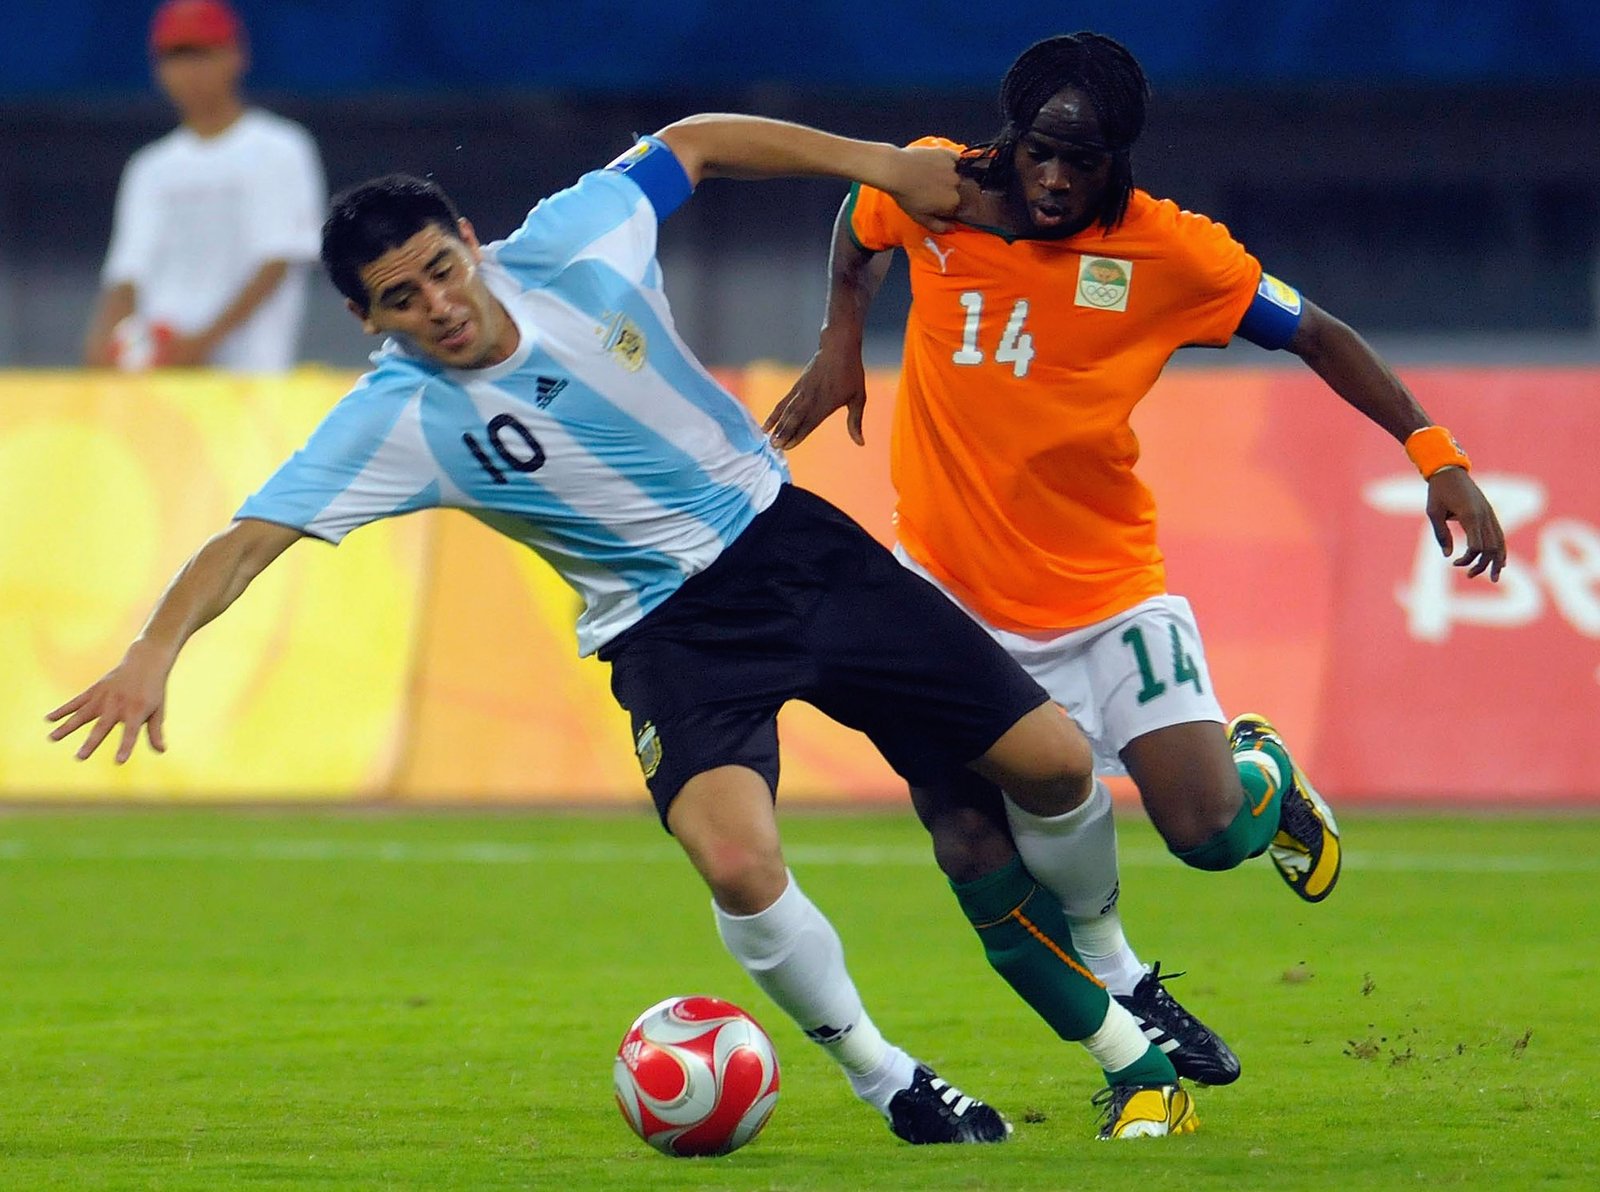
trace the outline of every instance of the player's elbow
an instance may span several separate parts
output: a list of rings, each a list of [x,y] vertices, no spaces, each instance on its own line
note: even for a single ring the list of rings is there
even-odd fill
[[[656,137],[668,146],[689,179],[691,186],[697,186],[708,173],[715,149],[720,117],[714,114],[703,113],[684,118],[657,131]]]
[[[225,564],[247,583],[268,566],[301,536],[300,530],[254,518],[240,518],[212,539],[207,548],[217,549]]]

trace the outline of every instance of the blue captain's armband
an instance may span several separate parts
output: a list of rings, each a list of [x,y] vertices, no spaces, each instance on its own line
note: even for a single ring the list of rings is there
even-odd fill
[[[1302,298],[1298,291],[1264,271],[1257,291],[1235,334],[1267,350],[1287,348],[1299,326],[1303,309]]]
[[[606,169],[625,174],[642,190],[653,206],[658,220],[662,220],[689,198],[693,189],[687,174],[668,145],[655,136],[644,136],[633,146],[610,163]]]

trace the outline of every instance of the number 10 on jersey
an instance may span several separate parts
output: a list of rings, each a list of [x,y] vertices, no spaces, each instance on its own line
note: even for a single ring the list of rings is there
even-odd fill
[[[1030,307],[1026,299],[1019,299],[1014,305],[1006,323],[993,357],[996,363],[1012,365],[1014,377],[1025,377],[1034,354],[1032,335],[1022,330]],[[980,291],[966,291],[961,294],[959,301],[966,311],[961,348],[951,355],[956,365],[975,366],[985,362],[985,355],[979,344],[980,325],[985,297]]]

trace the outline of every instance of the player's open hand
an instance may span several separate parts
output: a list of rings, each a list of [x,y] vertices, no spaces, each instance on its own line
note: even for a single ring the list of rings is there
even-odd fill
[[[847,430],[856,445],[864,445],[862,419],[866,398],[865,377],[859,349],[845,350],[822,348],[815,354],[793,386],[768,415],[763,425],[775,446],[785,449],[799,444],[818,426],[841,407],[847,409]]]
[[[90,730],[75,755],[80,761],[89,758],[119,725],[124,729],[115,759],[119,765],[129,760],[142,728],[146,731],[150,746],[158,752],[165,752],[163,725],[167,668],[139,655],[136,647],[130,650],[123,662],[82,693],[47,714],[46,720],[60,723],[50,732],[50,740],[60,741],[88,725]]]
[[[952,225],[950,218],[961,205],[960,178],[956,169],[957,154],[949,150],[927,146],[901,148],[897,159],[899,180],[894,186],[885,188],[914,220],[935,232],[947,232]]]
[[[1487,571],[1491,581],[1497,581],[1506,561],[1506,545],[1504,533],[1492,506],[1466,470],[1454,466],[1435,472],[1429,480],[1426,512],[1441,550],[1448,557],[1453,553],[1453,538],[1448,522],[1456,521],[1466,540],[1461,556],[1452,559],[1454,566],[1470,568],[1467,573],[1471,578]]]

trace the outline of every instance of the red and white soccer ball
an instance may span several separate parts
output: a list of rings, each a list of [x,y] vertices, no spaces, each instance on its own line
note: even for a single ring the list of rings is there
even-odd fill
[[[672,997],[647,1009],[634,1022],[622,1040],[614,1066],[614,1086],[618,1105],[633,1131],[658,1151],[680,1157],[724,1155],[749,1142],[762,1128],[777,1103],[780,1067],[770,1038],[750,1015],[731,1003],[709,996]]]

